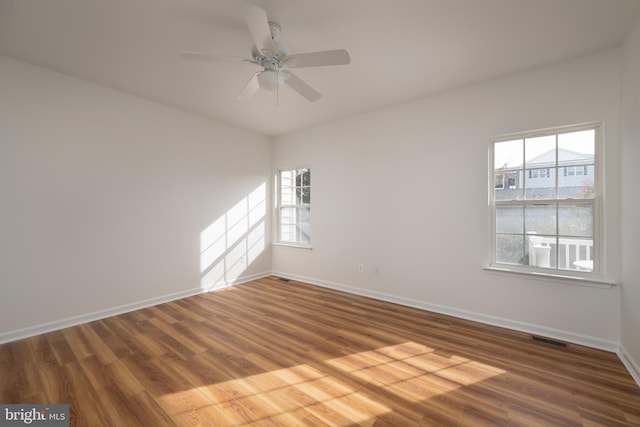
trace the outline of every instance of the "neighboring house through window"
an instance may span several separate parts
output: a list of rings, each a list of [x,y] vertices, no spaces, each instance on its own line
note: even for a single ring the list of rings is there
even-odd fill
[[[311,175],[310,168],[297,168],[299,169],[284,170],[278,171],[278,243],[307,246],[310,244],[310,211],[311,189]]]
[[[596,175],[600,161],[598,157],[600,128],[597,124],[558,128],[540,132],[524,133],[494,140],[491,145],[491,153],[493,176],[491,188],[491,207],[493,222],[491,264],[525,271],[563,270],[563,274],[598,272],[600,259],[598,215],[601,192]]]

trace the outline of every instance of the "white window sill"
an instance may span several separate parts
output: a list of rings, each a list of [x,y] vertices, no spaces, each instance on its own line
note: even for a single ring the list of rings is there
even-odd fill
[[[564,283],[583,286],[602,288],[608,289],[618,285],[615,282],[597,277],[582,277],[536,271],[527,271],[509,268],[508,266],[501,266],[490,265],[483,267],[485,271],[516,275],[527,277],[532,279]]]
[[[296,249],[307,250],[313,250],[312,246],[308,245],[299,244],[282,242],[273,242],[272,245],[274,246],[290,248]]]

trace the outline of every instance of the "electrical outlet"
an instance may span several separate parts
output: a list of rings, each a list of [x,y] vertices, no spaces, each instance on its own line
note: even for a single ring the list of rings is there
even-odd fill
[[[358,271],[361,273],[365,272],[364,271],[364,264],[358,264]]]

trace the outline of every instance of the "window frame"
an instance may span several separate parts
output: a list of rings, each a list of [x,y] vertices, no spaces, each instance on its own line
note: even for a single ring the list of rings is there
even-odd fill
[[[604,159],[602,122],[591,122],[576,125],[562,126],[538,130],[514,133],[490,138],[489,145],[489,172],[488,176],[489,186],[489,239],[490,243],[489,264],[486,268],[490,270],[503,271],[528,275],[543,276],[556,278],[584,280],[591,282],[611,285],[611,282],[604,279],[605,263],[604,225],[602,219],[602,213],[604,205],[604,188],[603,171]],[[495,164],[495,147],[497,143],[520,139],[524,140],[532,138],[582,131],[594,129],[594,142],[593,179],[594,193],[593,198],[582,199],[572,198],[563,199],[556,197],[552,199],[526,199],[523,187],[523,195],[521,199],[503,200],[496,200],[496,190],[501,189],[494,186],[496,181]],[[496,261],[497,240],[496,219],[497,206],[525,206],[545,205],[559,208],[565,205],[582,205],[593,205],[593,267],[592,271],[584,270],[562,269],[557,266],[548,268],[522,264],[514,264]],[[557,157],[558,146],[556,145],[556,178],[555,187],[559,185],[558,179],[562,173]],[[564,238],[556,226],[555,239]],[[527,169],[525,163],[522,167],[523,174]],[[524,229],[522,235],[525,239],[527,235]],[[556,216],[556,224],[559,222]]]
[[[311,190],[312,186],[310,181],[309,188],[309,203],[287,204],[283,204],[282,199],[282,176],[283,172],[292,172],[302,170],[308,170],[311,181],[311,172],[312,168],[308,165],[300,165],[302,166],[291,167],[287,167],[276,170],[274,188],[275,186],[275,215],[274,215],[276,223],[275,229],[276,233],[276,238],[273,243],[279,246],[283,246],[306,249],[311,249],[312,236],[311,209],[312,204],[311,199]],[[309,242],[299,242],[282,240],[282,213],[284,209],[291,208],[299,209],[300,208],[307,207],[309,210]]]

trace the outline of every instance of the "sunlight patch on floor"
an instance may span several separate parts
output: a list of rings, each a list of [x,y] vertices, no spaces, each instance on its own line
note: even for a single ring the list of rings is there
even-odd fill
[[[363,393],[356,391],[342,381],[311,366],[304,364],[199,387],[162,396],[158,401],[165,410],[187,425],[196,425],[205,420],[217,422],[221,425],[248,426],[255,425],[266,425],[270,423],[298,424],[304,418],[311,417],[329,425],[340,426],[348,426],[363,422],[392,410],[388,407],[380,404]]]
[[[356,353],[327,361],[327,363],[359,379],[410,401],[416,402],[425,400],[505,373],[506,371],[475,361],[457,356],[443,356],[438,354],[432,349],[413,342],[409,342],[401,344],[390,346],[371,351]]]
[[[391,412],[392,408],[375,401],[375,393],[392,393],[405,401],[420,402],[504,374],[504,370],[456,355],[442,355],[433,349],[414,342],[407,342],[352,354],[324,361],[326,368],[304,364],[279,369],[199,387],[162,396],[158,400],[161,406],[178,421],[186,425],[196,425],[203,424],[245,426],[277,424],[296,425],[302,421],[345,427],[369,422],[384,414]],[[329,373],[337,369],[359,384],[358,391],[345,381]]]

